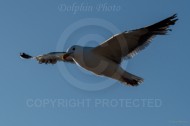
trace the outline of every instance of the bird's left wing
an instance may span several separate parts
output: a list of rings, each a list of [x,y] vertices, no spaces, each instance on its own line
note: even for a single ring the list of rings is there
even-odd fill
[[[151,39],[157,35],[165,35],[169,29],[168,28],[170,25],[174,25],[175,23],[178,19],[176,19],[177,15],[176,14],[163,20],[159,22],[149,26],[142,28],[134,30],[128,32],[124,32],[120,34],[118,34],[112,37],[100,45],[94,48],[93,51],[97,54],[105,57],[110,59],[115,62],[119,64],[122,60],[123,57],[131,58],[141,50],[145,48],[151,41]]]
[[[52,52],[50,53],[37,56],[34,57],[29,55],[25,53],[20,53],[20,57],[24,59],[33,59],[37,60],[41,65],[43,63],[48,64],[54,64],[58,61],[60,61],[74,63],[73,59],[70,57],[64,58],[64,57],[66,53],[67,52]]]

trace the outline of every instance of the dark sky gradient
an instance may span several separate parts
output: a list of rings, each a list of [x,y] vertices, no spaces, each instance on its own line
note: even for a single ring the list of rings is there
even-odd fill
[[[1,0],[0,3],[0,55],[1,59],[0,68],[0,126],[99,126],[113,126],[117,125],[124,126],[137,126],[141,125],[150,126],[188,126],[190,122],[189,109],[190,103],[189,96],[190,82],[189,84],[190,59],[189,24],[190,20],[189,15],[189,2],[186,0],[159,0],[155,1],[151,0],[105,0],[101,1],[95,0],[84,1],[80,0],[61,0],[34,0],[30,1],[20,0]],[[178,13],[179,21],[172,27],[173,31],[164,36],[157,36],[149,46],[132,59],[123,63],[123,67],[130,72],[144,78],[145,82],[141,85],[137,87],[132,87],[126,86],[114,80],[102,77],[95,76],[91,73],[73,64],[58,63],[57,65],[43,65],[38,64],[34,61],[26,61],[19,58],[19,52],[26,52],[32,55],[36,55],[46,53],[53,51],[64,51],[74,44],[89,46],[95,46],[117,33],[138,28],[152,24],[174,14]],[[107,6],[111,10],[106,10]]]

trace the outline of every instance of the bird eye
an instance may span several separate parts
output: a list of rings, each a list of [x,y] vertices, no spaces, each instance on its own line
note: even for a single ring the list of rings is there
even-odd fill
[[[76,48],[71,49],[74,51],[75,49]]]

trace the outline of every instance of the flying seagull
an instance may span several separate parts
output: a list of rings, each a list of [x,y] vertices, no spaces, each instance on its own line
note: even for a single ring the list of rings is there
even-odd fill
[[[25,53],[21,53],[20,55],[22,58],[29,59],[36,59],[39,63],[54,64],[58,61],[62,61],[66,62],[75,63],[80,66],[89,71],[97,75],[104,76],[115,79],[125,84],[133,86],[136,86],[143,82],[143,78],[137,76],[130,73],[123,69],[120,65],[123,59],[128,58],[126,59],[131,58],[136,55],[136,54],[147,46],[156,35],[166,35],[168,31],[172,31],[169,28],[170,25],[174,25],[177,20],[177,16],[175,13],[174,15],[152,25],[138,29],[120,33],[113,36],[101,44],[96,47],[85,47],[77,45],[74,45],[71,47],[65,52],[54,52],[34,57],[31,56]]]

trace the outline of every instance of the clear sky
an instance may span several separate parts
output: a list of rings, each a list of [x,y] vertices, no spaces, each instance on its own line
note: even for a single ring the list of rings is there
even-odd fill
[[[0,66],[0,125],[5,126],[87,126],[96,126],[100,125],[105,126],[113,126],[117,125],[124,126],[137,126],[141,125],[148,126],[188,126],[190,123],[190,104],[189,93],[190,84],[189,80],[190,60],[189,56],[190,52],[189,35],[189,24],[190,20],[189,15],[189,2],[186,0],[159,0],[155,1],[151,0],[102,0],[101,2],[97,0],[74,0],[33,0],[29,1],[23,0],[0,0],[0,55],[1,59]],[[129,87],[110,79],[95,76],[91,73],[84,70],[73,64],[58,63],[57,65],[41,65],[34,61],[27,61],[19,58],[19,52],[26,52],[32,55],[37,55],[54,51],[64,51],[74,44],[94,46],[109,38],[114,34],[121,32],[138,28],[152,24],[174,14],[178,13],[179,21],[172,27],[173,31],[166,36],[157,36],[149,46],[128,62],[123,62],[123,67],[130,72],[144,78],[145,82],[137,87]]]

